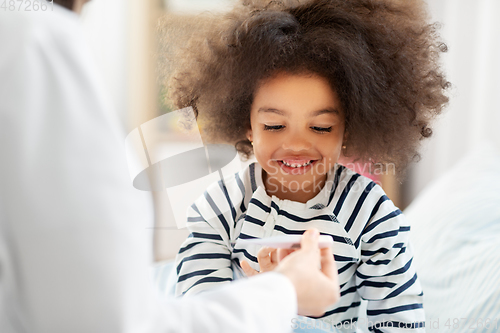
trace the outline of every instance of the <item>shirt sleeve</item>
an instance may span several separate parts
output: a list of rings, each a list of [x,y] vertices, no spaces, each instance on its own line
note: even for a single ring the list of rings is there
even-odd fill
[[[367,309],[367,317],[371,332],[401,332],[416,331],[421,332],[425,331],[425,316],[423,308],[423,292],[412,262],[413,258],[411,245],[409,241],[410,226],[402,213],[380,189],[381,194],[371,213],[371,217],[363,230],[361,238],[361,263],[356,270],[356,278],[357,290],[363,299],[368,300]]]
[[[175,261],[177,275],[176,296],[188,294],[195,294],[220,284],[230,282],[233,278],[230,244],[235,224],[235,209],[231,202],[224,182],[220,181],[209,187],[201,197],[187,210],[187,227],[190,232],[189,236],[182,244]]]

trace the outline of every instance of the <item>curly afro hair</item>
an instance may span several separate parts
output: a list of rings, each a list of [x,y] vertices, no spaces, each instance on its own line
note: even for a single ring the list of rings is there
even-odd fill
[[[250,126],[250,111],[254,93],[260,82],[282,72],[293,74],[313,73],[324,77],[338,94],[345,117],[345,126],[348,136],[346,156],[375,163],[391,163],[401,170],[418,157],[419,140],[431,136],[430,121],[440,113],[449,100],[445,93],[450,84],[441,72],[438,56],[448,48],[438,39],[439,24],[428,24],[424,1],[354,0],[282,0],[278,1],[246,0],[222,17],[216,17],[207,28],[194,35],[180,55],[180,61],[169,83],[170,97],[177,108],[193,107],[203,136],[211,141],[235,144],[238,151],[249,157],[252,153],[252,147],[245,135]]]

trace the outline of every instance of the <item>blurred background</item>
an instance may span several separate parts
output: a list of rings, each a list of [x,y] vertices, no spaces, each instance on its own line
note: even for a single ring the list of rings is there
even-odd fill
[[[427,0],[432,20],[442,23],[441,35],[449,50],[442,59],[447,78],[453,85],[450,95],[450,104],[442,116],[435,122],[433,137],[423,143],[420,162],[411,166],[404,180],[400,182],[390,176],[380,179],[389,197],[402,209],[409,205],[425,187],[447,172],[466,154],[490,142],[500,148],[500,68],[500,24],[498,18],[500,11],[500,0]],[[144,123],[170,111],[165,83],[172,67],[173,53],[185,43],[194,30],[204,29],[206,12],[221,13],[228,9],[234,0],[92,0],[84,9],[82,16],[85,32],[109,95],[127,133]],[[177,228],[167,193],[163,192],[153,192],[156,214],[155,251],[157,260],[170,259],[174,257],[181,243],[188,234],[186,230]],[[162,150],[177,145],[189,146],[189,142],[179,142],[171,132],[158,128],[155,137],[156,149]]]

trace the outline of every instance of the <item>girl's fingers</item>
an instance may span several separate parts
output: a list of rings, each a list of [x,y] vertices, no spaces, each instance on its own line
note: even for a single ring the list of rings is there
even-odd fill
[[[249,277],[259,274],[259,272],[253,269],[247,261],[243,260],[240,263],[240,265],[246,275]]]
[[[324,248],[320,249],[321,259],[321,270],[326,276],[335,281],[339,280],[338,279],[338,272],[331,248],[329,246],[328,248]]]
[[[277,252],[278,254],[278,262],[279,262],[285,258],[287,256],[292,253],[296,251],[295,249],[283,249],[279,248]]]
[[[257,255],[257,259],[260,266],[261,272],[265,272],[273,270],[277,264],[276,258],[277,256],[276,249],[268,247],[262,247],[259,251]],[[275,259],[273,261],[273,255]]]
[[[275,266],[277,265],[278,261],[278,250],[276,249],[272,249],[272,251],[270,253],[270,257],[271,261],[274,265]]]

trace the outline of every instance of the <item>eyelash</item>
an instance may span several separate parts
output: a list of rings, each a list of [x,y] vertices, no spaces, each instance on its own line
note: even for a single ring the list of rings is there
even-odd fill
[[[332,128],[332,126],[331,126],[327,128],[317,127],[310,127],[313,129],[318,132],[331,132]]]
[[[271,125],[273,126],[268,125],[264,125],[264,130],[269,131],[278,131],[284,128],[284,126],[282,125]],[[313,126],[314,127],[310,127],[317,132],[326,133],[331,132],[332,128],[332,126],[325,128]]]
[[[280,130],[285,127],[282,125],[264,125],[264,130],[269,131],[276,131]]]

